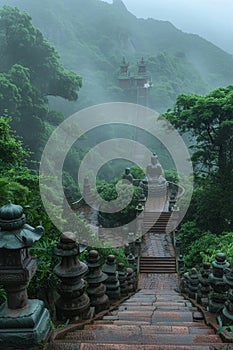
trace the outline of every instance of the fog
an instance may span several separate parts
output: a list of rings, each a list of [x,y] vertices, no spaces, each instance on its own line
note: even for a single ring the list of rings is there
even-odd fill
[[[233,0],[143,0],[123,0],[123,2],[129,11],[138,17],[145,18],[151,18],[169,21],[183,31],[200,35],[226,51],[233,54],[233,44],[232,40],[233,32],[233,23],[232,19],[233,13]],[[102,0],[111,4],[113,0]]]

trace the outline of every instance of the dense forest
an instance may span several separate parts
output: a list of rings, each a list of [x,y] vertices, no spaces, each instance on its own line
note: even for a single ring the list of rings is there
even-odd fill
[[[129,13],[121,1],[114,1],[112,5],[96,0],[78,0],[29,2],[25,0],[8,0],[6,4],[20,7],[5,6],[0,9],[0,147],[1,188],[0,199],[1,206],[8,200],[21,204],[26,211],[28,223],[34,225],[43,224],[47,233],[40,244],[44,253],[37,252],[43,273],[39,277],[38,284],[50,274],[51,262],[49,253],[59,234],[45,212],[40,198],[38,168],[43,147],[54,129],[70,114],[85,107],[104,102],[121,101],[123,91],[118,86],[119,65],[124,55],[130,63],[132,72],[137,71],[137,62],[144,56],[154,87],[150,90],[148,105],[157,110],[178,129],[180,133],[189,137],[190,150],[194,167],[195,183],[192,201],[180,231],[187,267],[200,264],[203,259],[211,260],[217,249],[221,249],[232,260],[233,210],[233,84],[233,57],[198,36],[184,33],[170,23],[151,19],[139,19]],[[70,191],[76,200],[80,195],[74,179],[84,153],[93,145],[106,139],[123,135],[132,139],[133,131],[118,125],[116,129],[110,127],[90,133],[71,149],[66,159],[63,177],[64,189]],[[104,199],[109,200],[116,197],[115,185],[127,163],[109,163],[100,172],[98,183]],[[159,150],[165,170],[171,170],[173,163],[159,141],[147,137],[147,148]],[[85,224],[80,217],[80,232],[88,232]],[[131,212],[124,212],[124,219],[132,213],[132,205]],[[48,187],[48,196],[56,196],[56,192],[51,194]],[[139,195],[137,192],[133,202],[134,206]],[[0,0],[0,6],[5,5],[4,1]],[[133,169],[138,174],[140,169]]]

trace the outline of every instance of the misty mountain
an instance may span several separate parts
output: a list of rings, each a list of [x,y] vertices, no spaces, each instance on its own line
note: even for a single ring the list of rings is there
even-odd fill
[[[130,72],[137,72],[137,63],[143,56],[147,64],[148,72],[153,81],[154,87],[150,92],[149,101],[150,107],[161,110],[172,106],[178,94],[183,93],[205,93],[219,86],[227,86],[233,82],[233,57],[206,40],[196,35],[184,33],[168,22],[151,19],[138,19],[128,11],[121,0],[116,0],[111,4],[96,0],[43,0],[39,1],[19,0],[0,0],[0,6],[6,5],[15,6],[31,15],[33,23],[55,47],[61,57],[62,61],[66,68],[75,71],[83,77],[83,88],[81,89],[79,102],[66,105],[63,100],[51,99],[53,105],[63,111],[66,115],[88,105],[115,100],[120,100],[121,92],[118,85],[119,66],[123,56],[130,62]]]

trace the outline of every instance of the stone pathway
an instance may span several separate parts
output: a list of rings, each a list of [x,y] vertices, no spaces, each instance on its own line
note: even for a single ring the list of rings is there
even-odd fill
[[[139,275],[138,284],[138,288],[141,289],[152,289],[161,291],[164,290],[177,290],[178,288],[178,278],[176,274],[146,274],[144,273]]]
[[[171,239],[169,234],[162,234],[150,233],[150,232],[146,234],[142,243],[141,252],[141,256],[160,257],[172,257],[175,255]]]

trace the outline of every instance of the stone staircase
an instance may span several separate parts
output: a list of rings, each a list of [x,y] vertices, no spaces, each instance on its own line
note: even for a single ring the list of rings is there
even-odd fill
[[[155,273],[159,274],[164,273],[176,273],[176,261],[175,257],[141,257],[140,260],[139,269],[140,267],[140,273]]]
[[[176,274],[174,251],[171,240],[168,234],[160,228],[159,233],[148,232],[143,239],[142,248],[142,254],[140,260],[140,272],[138,278],[139,291],[114,308],[103,316],[98,316],[94,321],[69,326],[57,331],[52,335],[47,350],[233,350],[233,344],[223,343],[221,337],[215,333],[214,329],[206,325],[203,314],[193,305],[176,291],[178,287],[178,278]],[[162,220],[165,227],[168,216],[164,215]]]
[[[168,222],[171,216],[171,212],[145,212],[144,215],[143,229],[143,233],[147,233],[148,231],[154,233],[164,233],[168,231],[169,232]]]
[[[173,290],[142,289],[128,299],[116,309],[102,319],[91,324],[85,325],[83,329],[75,329],[59,336],[49,345],[49,350],[153,350],[201,350],[220,349],[224,347],[220,337],[209,327],[205,323],[202,314],[188,301]]]

